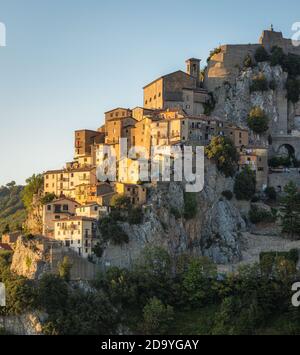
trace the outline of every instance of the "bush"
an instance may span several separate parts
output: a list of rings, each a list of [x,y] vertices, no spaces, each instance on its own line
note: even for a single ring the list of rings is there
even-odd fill
[[[198,209],[197,202],[196,194],[194,193],[189,193],[185,192],[184,197],[184,216],[187,220],[192,219],[195,217],[196,217]]]
[[[207,63],[209,62],[214,55],[220,53],[221,51],[221,47],[218,47],[214,49],[215,50],[210,51],[210,54],[208,58],[207,59]]]
[[[278,65],[283,66],[285,62],[285,55],[282,49],[283,48],[277,47],[279,46],[274,46],[271,51],[270,63],[272,67]]]
[[[146,305],[143,310],[143,320],[142,329],[145,334],[152,335],[162,335],[167,333],[174,319],[174,311],[172,307],[168,305],[165,306],[160,300],[153,296]]]
[[[270,58],[269,54],[267,52],[263,46],[261,46],[256,50],[255,54],[254,58],[255,57],[256,62],[265,62],[269,60]]]
[[[292,249],[288,252],[277,252],[273,251],[267,252],[261,252],[260,255],[260,266],[263,272],[269,274],[271,274],[275,266],[276,262],[276,261],[284,259],[292,263],[295,267],[298,263],[299,259],[299,253],[298,249]]]
[[[267,211],[263,209],[261,209],[256,206],[252,206],[249,212],[249,218],[251,222],[251,223],[256,224],[262,222],[270,223],[275,222],[276,218],[272,213]]]
[[[286,85],[287,93],[287,99],[292,102],[296,104],[299,100],[300,96],[300,81],[297,79],[293,78],[289,78],[287,81]]]
[[[180,219],[182,216],[180,212],[177,208],[172,207],[170,210],[170,213],[173,214],[176,220]]]
[[[209,145],[205,148],[205,152],[208,158],[214,160],[217,166],[218,170],[222,172],[226,177],[234,176],[239,158],[239,155],[232,141],[228,137],[216,136],[218,137],[213,137]]]
[[[256,180],[255,173],[249,169],[246,168],[236,176],[234,187],[234,192],[238,200],[245,200],[250,201],[253,196],[254,196],[256,189]]]
[[[222,196],[223,196],[229,201],[231,201],[233,197],[233,193],[229,190],[226,190],[222,192]]]
[[[290,167],[292,163],[290,157],[272,157],[269,161],[268,163],[270,167],[275,168],[283,166],[284,167]]]
[[[44,179],[42,175],[33,175],[33,176],[27,179],[26,181],[26,185],[22,193],[22,200],[27,210],[31,209],[33,199],[34,195],[39,193],[43,190]]]
[[[133,208],[129,210],[128,215],[128,222],[132,225],[138,225],[142,223],[143,221],[143,212],[142,208],[138,207],[137,208]]]
[[[209,100],[207,101],[203,104],[204,108],[204,114],[210,116],[214,109],[215,109],[216,103],[213,93],[209,93]]]
[[[41,199],[41,203],[44,205],[52,202],[56,197],[57,196],[53,193],[48,193],[43,197]]]
[[[260,92],[266,91],[269,89],[269,85],[267,80],[264,74],[261,73],[259,74],[253,78],[252,83],[250,87],[250,92],[251,92],[262,91]]]
[[[276,191],[274,187],[267,187],[264,192],[265,192],[266,195],[268,199],[272,201],[276,201],[277,197],[277,195]]]
[[[70,260],[66,255],[63,259],[63,261],[58,264],[58,271],[61,278],[68,282],[69,280],[70,282],[71,272],[72,266],[73,266]]]
[[[277,86],[276,82],[273,78],[269,83],[269,89],[270,89],[274,91],[276,90]]]
[[[250,129],[252,129],[255,133],[260,134],[261,134],[267,131],[268,129],[269,120],[264,111],[259,107],[254,107],[250,112],[247,121],[247,123]]]
[[[249,68],[252,67],[253,63],[252,59],[250,55],[251,54],[247,54],[247,55],[244,60],[244,66],[245,68]]]
[[[129,237],[117,223],[117,221],[108,216],[104,218],[99,221],[99,227],[102,237],[104,241],[110,241],[115,245],[120,245],[125,244],[129,242]]]

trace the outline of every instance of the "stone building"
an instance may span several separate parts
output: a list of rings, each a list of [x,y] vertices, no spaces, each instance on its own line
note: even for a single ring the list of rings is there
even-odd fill
[[[97,219],[81,216],[75,216],[73,217],[67,218],[54,222],[54,236],[55,240],[61,241],[65,247],[70,248],[84,258],[92,257],[93,251],[93,246],[97,243],[97,239],[99,235],[97,228]]]
[[[144,87],[144,107],[147,109],[157,109],[178,108],[182,108],[188,115],[198,115],[204,113],[204,104],[208,101],[209,97],[207,91],[201,87],[200,78],[200,59],[190,58],[192,59],[187,60],[187,73],[180,70],[160,77]]]
[[[79,203],[72,199],[66,198],[60,198],[48,203],[43,206],[43,235],[47,237],[53,237],[54,231],[54,221],[57,220],[63,219],[67,217],[74,216],[76,208],[79,206]]]

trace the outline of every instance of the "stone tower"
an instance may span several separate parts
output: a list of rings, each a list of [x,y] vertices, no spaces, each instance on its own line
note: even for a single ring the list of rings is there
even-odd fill
[[[197,79],[198,82],[200,79],[200,59],[195,58],[191,58],[186,61],[187,67],[187,73],[193,77]]]

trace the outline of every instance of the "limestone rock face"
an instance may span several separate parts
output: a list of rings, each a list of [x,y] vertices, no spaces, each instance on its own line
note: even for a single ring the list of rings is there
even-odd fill
[[[28,313],[23,315],[17,316],[0,316],[0,328],[3,328],[8,334],[17,335],[42,335],[42,324],[46,319],[46,315],[40,313],[34,312],[36,313]]]
[[[234,204],[221,197],[224,190],[233,190],[233,179],[227,179],[217,171],[216,166],[206,160],[205,186],[203,191],[196,194],[198,209],[196,217],[188,221],[183,217],[184,207],[184,198],[185,186],[181,183],[160,183],[151,189],[149,203],[145,210],[144,222],[140,225],[130,225],[126,223],[119,223],[128,235],[130,240],[127,245],[119,246],[108,244],[101,259],[104,266],[130,267],[139,256],[144,247],[149,244],[160,246],[166,248],[172,256],[184,253],[209,256],[217,263],[231,263],[240,260],[241,256],[239,241],[240,232],[246,229],[246,224]],[[173,214],[174,208],[179,212],[179,217]]]
[[[224,117],[226,120],[234,122],[243,127],[247,127],[247,117],[251,109],[255,106],[262,108],[266,113],[270,119],[270,134],[286,134],[288,127],[287,119],[288,113],[288,105],[286,87],[287,73],[284,72],[280,66],[273,67],[267,63],[260,63],[255,67],[241,70],[232,83],[225,82],[219,87],[215,89],[214,93],[217,103],[213,115]],[[275,89],[262,92],[250,92],[250,88],[253,78],[261,72],[269,82],[275,83]]]
[[[21,276],[31,279],[37,279],[47,270],[49,266],[47,262],[46,257],[45,247],[44,243],[36,238],[33,240],[29,240],[25,237],[19,237],[16,244],[15,250],[12,261],[11,267],[11,271]]]

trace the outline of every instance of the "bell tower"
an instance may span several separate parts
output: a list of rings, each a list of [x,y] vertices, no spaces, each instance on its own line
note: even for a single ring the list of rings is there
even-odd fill
[[[187,73],[193,77],[197,79],[198,82],[200,79],[200,59],[195,58],[191,58],[187,60],[186,61],[187,69]]]

